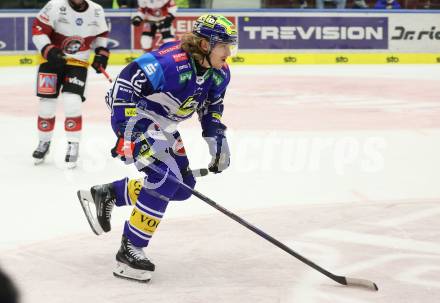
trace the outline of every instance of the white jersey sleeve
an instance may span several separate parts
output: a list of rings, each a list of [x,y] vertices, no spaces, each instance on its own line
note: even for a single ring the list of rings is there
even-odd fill
[[[51,43],[49,36],[54,27],[54,6],[51,0],[41,9],[41,11],[37,14],[36,18],[41,24],[36,25],[32,32],[32,40],[37,49],[41,52],[42,48],[46,45]]]

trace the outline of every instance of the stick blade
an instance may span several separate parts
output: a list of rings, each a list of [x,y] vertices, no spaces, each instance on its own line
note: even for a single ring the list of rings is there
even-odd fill
[[[378,291],[378,287],[377,287],[376,283],[373,282],[365,279],[351,278],[347,277],[346,280],[347,286],[354,286],[367,288],[374,291]]]
[[[201,177],[205,176],[209,174],[209,170],[205,168],[200,168],[202,169],[196,169],[191,171],[191,173],[192,173],[194,177]]]

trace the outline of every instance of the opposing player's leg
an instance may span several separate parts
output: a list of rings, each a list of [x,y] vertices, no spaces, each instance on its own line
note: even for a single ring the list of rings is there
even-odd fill
[[[145,22],[144,25],[143,31],[141,36],[140,41],[141,46],[144,51],[145,52],[149,52],[154,49],[153,48],[153,43],[155,35],[157,30],[157,26],[153,23]]]
[[[34,162],[36,165],[43,162],[49,151],[50,143],[52,138],[55,122],[56,103],[61,84],[60,77],[61,79],[61,71],[55,68],[48,63],[44,63],[39,66],[37,77],[37,96],[39,97],[38,120],[39,143],[36,149],[33,153]]]
[[[175,41],[175,36],[174,36],[172,27],[168,27],[160,29],[161,35],[162,35],[162,39],[163,43],[165,43]]]
[[[62,97],[63,97],[65,117],[65,128],[67,140],[68,142],[65,160],[67,167],[72,168],[76,167],[79,154],[79,145],[82,127],[82,102],[85,101],[84,93],[87,76],[87,70],[85,67],[73,66],[65,66],[65,75],[63,81]]]

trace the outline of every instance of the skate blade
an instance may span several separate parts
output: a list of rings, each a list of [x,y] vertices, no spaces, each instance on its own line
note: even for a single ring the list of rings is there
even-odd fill
[[[41,159],[34,158],[34,165],[36,166],[42,164],[44,162],[45,158],[41,158]]]
[[[90,208],[91,204],[94,208],[95,206],[92,196],[90,192],[91,191],[83,190],[79,190],[78,192],[77,190],[77,195],[88,222],[92,230],[96,235],[100,235],[104,232],[102,228],[97,220],[97,216],[93,214]]]
[[[116,277],[143,283],[146,283],[150,281],[152,277],[152,275],[151,271],[142,270],[136,269],[134,269],[123,263],[119,262],[118,261],[116,267],[113,271],[113,275]]]
[[[69,169],[73,169],[77,167],[77,162],[66,162],[66,167]]]
[[[36,158],[34,158],[34,165],[39,165],[44,162],[44,160],[47,158],[45,157],[44,157],[40,159]]]

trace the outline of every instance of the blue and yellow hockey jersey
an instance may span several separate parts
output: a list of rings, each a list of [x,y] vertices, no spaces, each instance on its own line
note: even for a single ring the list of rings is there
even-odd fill
[[[230,79],[230,71],[226,64],[220,69],[207,69],[201,76],[192,57],[181,49],[180,41],[163,44],[160,49],[143,55],[135,60],[124,68],[107,94],[106,101],[112,112],[112,126],[116,134],[123,132],[124,124],[131,117],[142,111],[147,112],[160,122],[161,128],[165,129],[170,125],[174,125],[191,117],[194,113],[198,111],[203,131],[203,136],[214,136],[224,128],[220,121],[223,111],[223,98]]]

